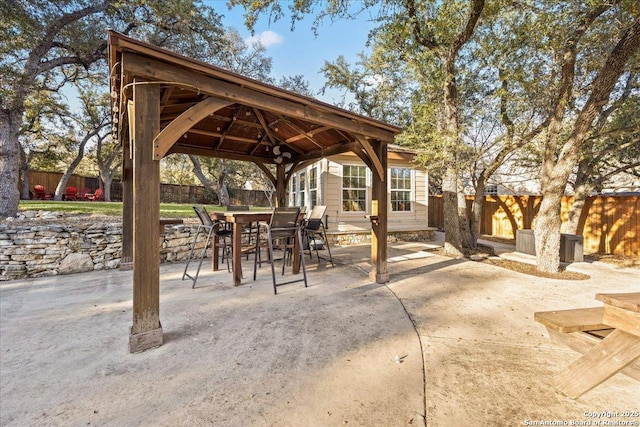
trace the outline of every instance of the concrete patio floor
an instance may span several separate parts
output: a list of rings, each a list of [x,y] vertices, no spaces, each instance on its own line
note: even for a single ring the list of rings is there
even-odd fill
[[[390,282],[385,286],[368,281],[369,246],[335,247],[336,267],[309,264],[309,289],[299,283],[280,288],[278,296],[273,295],[269,266],[261,268],[257,282],[250,279],[252,263],[245,263],[244,285],[233,288],[227,271],[211,272],[206,262],[195,290],[182,278],[183,263],[161,265],[161,316],[165,345],[139,354],[128,354],[128,329],[131,325],[131,272],[105,271],[1,283],[0,288],[0,426],[178,426],[340,426],[465,425],[494,426],[540,425],[544,422],[594,421],[589,412],[619,412],[600,421],[639,421],[639,417],[622,418],[623,411],[640,410],[640,383],[620,373],[574,401],[549,386],[552,376],[577,358],[577,353],[550,342],[543,327],[533,320],[534,311],[601,305],[593,298],[597,292],[631,292],[640,289],[640,271],[598,263],[578,263],[568,268],[592,275],[590,280],[566,281],[538,278],[475,262],[445,258],[426,251],[428,244],[398,242],[389,247]]]

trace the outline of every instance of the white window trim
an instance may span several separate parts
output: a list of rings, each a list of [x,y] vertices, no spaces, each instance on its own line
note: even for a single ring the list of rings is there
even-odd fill
[[[348,215],[362,215],[363,212],[366,214],[369,210],[371,189],[371,179],[370,172],[369,168],[365,165],[356,163],[338,163],[340,166],[339,171],[340,169],[340,204],[339,208],[341,214]],[[344,175],[344,166],[350,166],[365,167],[365,210],[363,211],[347,211],[343,209],[344,203],[344,196],[343,198],[344,190],[343,181]]]
[[[304,193],[304,204],[300,203],[298,204],[306,206],[308,205],[308,180],[309,174],[306,168],[297,172],[299,185],[298,192],[298,199],[296,200],[302,201],[302,196]],[[305,178],[303,185],[301,178],[303,173]]]
[[[409,167],[401,166],[388,166],[387,174],[388,184],[388,196],[389,214],[406,214],[414,212],[415,210],[416,199],[415,194],[416,178],[415,169]],[[406,211],[394,211],[392,208],[392,204],[391,195],[392,191],[407,191],[405,190],[393,190],[391,187],[391,169],[410,169],[410,177],[411,189],[407,192],[409,192],[409,200],[411,204],[411,209]]]
[[[308,200],[307,207],[309,209],[311,209],[315,206],[311,206],[312,199],[311,196],[311,192],[315,190],[316,196],[316,205],[318,204],[319,188],[320,184],[319,173],[319,164],[315,164],[308,167],[307,170],[308,195],[307,200]],[[311,182],[312,182],[311,178],[312,176],[311,171],[315,169],[315,187],[313,190],[311,187]]]

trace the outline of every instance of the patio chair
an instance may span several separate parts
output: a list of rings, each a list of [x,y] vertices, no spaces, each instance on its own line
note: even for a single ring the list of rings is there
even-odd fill
[[[53,196],[49,194],[47,194],[44,186],[40,185],[36,185],[32,188],[34,189],[33,195],[33,199],[44,200],[52,200]]]
[[[304,222],[304,233],[306,238],[306,242],[309,252],[310,258],[312,258],[312,248],[315,252],[318,260],[323,259],[330,262],[333,267],[335,267],[332,257],[329,243],[326,235],[326,231],[323,220],[327,207],[325,206],[317,205],[312,210],[308,217]],[[328,258],[321,257],[318,250],[323,250],[325,247],[328,253]]]
[[[70,186],[65,189],[65,191],[63,199],[66,200],[71,201],[75,201],[78,199],[77,195],[78,191],[76,187]]]
[[[276,259],[274,255],[275,248],[283,250],[282,261],[282,275],[284,276],[287,257],[287,251],[293,251],[296,236],[298,241],[302,243],[302,235],[298,219],[300,212],[300,208],[296,207],[294,208],[276,208],[266,229],[266,242],[269,252],[269,259],[271,267],[274,294],[277,294],[277,287],[280,286],[297,282],[304,281],[305,287],[308,287],[304,257],[301,249],[300,256],[303,278],[285,281],[280,283],[276,281],[275,266]],[[261,262],[260,258],[261,240],[262,238],[258,232],[256,246],[256,254],[254,260],[254,281],[256,278],[258,262]]]
[[[86,194],[85,196],[87,200],[94,201],[99,201],[104,199],[103,194],[103,190],[100,188],[99,188],[92,194]]]
[[[90,194],[90,192],[89,188],[83,187],[79,194],[79,200],[88,200],[87,197],[88,194]]]
[[[198,227],[192,243],[189,256],[183,273],[182,280],[186,277],[192,279],[192,289],[195,288],[203,260],[205,257],[212,235],[215,235],[222,243],[217,246],[213,251],[212,256],[218,256],[218,247],[222,247],[222,261],[226,260],[228,271],[231,272],[229,261],[232,244],[232,237],[233,231],[226,227],[227,223],[223,221],[213,221],[207,211],[203,206],[192,206],[201,223]],[[205,243],[202,249],[196,273],[193,277],[187,273],[189,265],[193,256],[200,232],[203,232],[206,236]]]

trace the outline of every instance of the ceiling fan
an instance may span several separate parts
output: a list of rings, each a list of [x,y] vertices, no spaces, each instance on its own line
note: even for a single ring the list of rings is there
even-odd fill
[[[287,151],[283,151],[279,145],[275,145],[273,148],[273,153],[275,157],[274,156],[273,162],[277,164],[281,164],[284,160],[285,159],[291,159],[292,157],[291,153]]]

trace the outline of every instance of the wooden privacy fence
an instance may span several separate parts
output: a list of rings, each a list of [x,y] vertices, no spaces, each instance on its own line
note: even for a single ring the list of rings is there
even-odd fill
[[[165,184],[161,184],[160,195],[161,202],[168,203],[213,204],[218,204],[218,198],[215,193],[202,186]],[[230,203],[234,205],[270,206],[269,200],[263,191],[238,189],[229,189]],[[63,173],[30,170],[29,175],[29,183],[32,190],[35,185],[43,185],[48,193],[54,193]],[[76,175],[72,175],[68,182],[66,187],[73,186],[80,190],[86,187],[92,194],[99,186],[99,179],[94,177],[87,177]],[[122,201],[122,183],[114,180],[111,185],[111,201]]]
[[[588,197],[579,221],[577,233],[584,237],[584,253],[598,253],[640,257],[640,196],[613,195]],[[530,229],[541,200],[541,196],[486,196],[484,202],[480,231],[483,234],[510,239],[515,238],[515,229]],[[441,196],[430,196],[429,201],[429,226],[444,228],[444,217],[443,200]],[[566,196],[562,199],[561,214],[563,225],[567,222],[570,208],[574,197]],[[468,214],[471,215],[472,197],[467,197]]]
[[[30,189],[32,192],[35,185],[43,185],[47,193],[54,193],[59,182],[63,174],[62,173],[41,171],[29,170],[29,179]],[[68,181],[66,187],[76,187],[79,191],[86,186],[84,177],[77,175],[72,175]],[[94,188],[91,188],[92,192],[98,187]]]

